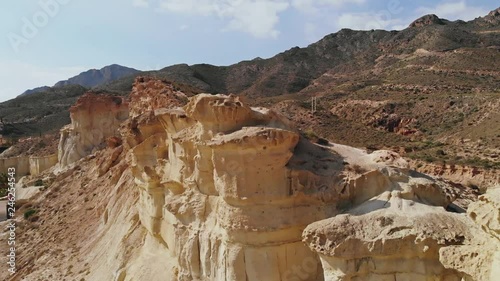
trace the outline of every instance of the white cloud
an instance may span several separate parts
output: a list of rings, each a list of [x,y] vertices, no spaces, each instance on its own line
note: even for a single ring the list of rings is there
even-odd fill
[[[279,13],[285,11],[289,6],[288,1],[282,0],[162,0],[160,4],[160,8],[165,11],[190,15],[213,16],[228,20],[229,22],[225,30],[235,30],[249,33],[258,38],[276,38],[280,32],[276,29],[276,25],[279,21]]]
[[[223,15],[231,18],[228,29],[233,30],[246,31],[258,38],[269,38],[267,37],[275,38],[279,35],[279,31],[275,27],[279,20],[278,14],[288,8],[289,4],[285,2],[263,1],[249,2],[251,1],[240,1],[239,5],[234,5],[230,8],[224,11]]]
[[[162,0],[160,3],[160,9],[171,12],[178,13],[194,15],[198,15],[207,16],[212,15],[216,13],[218,8],[222,3],[217,3],[223,1],[207,0]]]
[[[83,67],[56,67],[52,68],[39,66],[18,61],[0,61],[0,85],[9,85],[0,89],[0,100],[3,101],[13,98],[21,94],[26,90],[46,85],[51,86],[57,82],[75,76],[87,69]]]
[[[342,13],[336,20],[336,26],[339,28],[348,28],[356,30],[386,29],[401,29],[402,25],[402,20],[400,19],[391,17],[386,14],[382,13]]]
[[[462,20],[471,20],[477,18],[477,17],[486,15],[488,13],[488,9],[485,9],[482,7],[469,6],[465,0],[459,1],[445,1],[440,3],[433,7],[421,7],[416,10],[418,14],[422,15],[425,14],[435,14],[442,18],[453,20],[461,19]]]
[[[146,8],[149,7],[149,3],[148,0],[133,0],[133,6],[136,7]]]
[[[198,16],[214,16],[225,21],[226,25],[224,31],[232,30],[246,32],[258,38],[275,38],[280,34],[277,25],[280,20],[280,13],[290,8],[309,15],[308,19],[309,23],[305,23],[304,28],[306,39],[311,42],[314,38],[318,39],[319,27],[322,21],[333,21],[335,27],[345,27],[355,29],[370,29],[399,28],[403,26],[403,21],[391,18],[393,14],[387,17],[387,13],[380,15],[376,13],[344,13],[334,19],[331,14],[337,15],[341,10],[352,5],[366,4],[368,0],[159,0],[159,11],[183,15]]]
[[[179,30],[183,31],[186,30],[190,28],[190,26],[186,24],[179,26]]]
[[[322,7],[332,6],[338,8],[346,4],[364,4],[367,0],[290,0],[293,7],[300,11],[308,13],[318,13]]]

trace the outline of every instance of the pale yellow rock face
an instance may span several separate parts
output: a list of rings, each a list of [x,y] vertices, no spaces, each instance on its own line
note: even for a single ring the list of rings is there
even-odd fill
[[[301,232],[308,223],[331,214],[333,206],[315,204],[307,205],[307,198],[295,198],[293,189],[299,182],[294,183],[290,170],[286,168],[299,141],[299,134],[289,127],[275,114],[266,110],[248,108],[235,96],[207,95],[203,94],[195,97],[182,109],[156,110],[156,115],[164,130],[164,134],[140,131],[143,141],[131,148],[131,165],[141,192],[138,208],[142,224],[168,247],[171,255],[178,258],[178,280],[285,280],[285,275],[306,258],[310,259],[312,274],[306,280],[321,280],[322,273],[317,256],[301,242]],[[292,212],[297,215],[288,216]]]
[[[461,215],[449,213],[444,208],[454,199],[443,183],[408,170],[408,163],[391,151],[379,151],[369,154],[361,150],[339,145],[324,147],[314,145],[303,139],[287,122],[270,110],[247,107],[237,96],[201,94],[192,98],[183,108],[153,109],[137,115],[136,120],[148,120],[147,124],[123,133],[130,146],[129,162],[140,192],[138,209],[141,224],[168,249],[169,255],[176,258],[176,280],[278,281],[293,280],[461,280],[463,274],[453,269],[447,269],[439,262],[439,249],[443,246],[462,243],[470,234]],[[156,120],[150,115],[154,109]]]
[[[58,154],[43,156],[22,156],[10,158],[0,158],[0,173],[8,174],[9,168],[14,168],[18,177],[23,176],[29,175],[36,176],[40,174],[40,173],[49,169],[56,165],[58,162]]]
[[[30,165],[30,175],[35,176],[39,175],[42,172],[51,168],[57,164],[58,162],[58,157],[57,153],[52,155],[45,156],[39,157],[30,157],[29,161]]]
[[[447,184],[409,169],[409,164],[397,154],[389,151],[367,152],[363,150],[336,144],[321,146],[308,141],[286,120],[271,110],[246,106],[237,96],[200,94],[189,98],[166,82],[142,77],[137,79],[130,97],[130,103],[108,97],[95,104],[96,97],[86,96],[72,110],[72,124],[62,131],[59,156],[61,170],[57,177],[63,178],[80,173],[71,163],[88,156],[78,164],[91,173],[92,182],[108,184],[100,191],[107,191],[111,197],[103,199],[97,212],[102,223],[91,220],[99,235],[83,242],[82,254],[89,260],[97,260],[90,266],[86,280],[257,281],[386,281],[450,281],[491,280],[497,273],[499,228],[498,217],[498,193],[488,194],[469,209],[469,219],[463,214],[450,213],[445,209],[456,197]],[[89,155],[107,143],[106,150]],[[74,190],[88,181],[82,178]],[[93,164],[87,168],[85,161]]]
[[[462,215],[447,212],[443,207],[447,206],[453,198],[451,194],[447,194],[445,186],[423,175],[403,169],[407,166],[391,153],[377,152],[366,157],[376,162],[388,165],[375,171],[368,172],[354,180],[353,184],[358,187],[352,200],[344,204],[342,213],[332,218],[310,224],[303,233],[305,243],[320,256],[324,272],[324,280],[333,281],[372,280],[414,280],[418,281],[443,280],[462,280],[464,274],[444,267],[439,260],[439,248],[450,245],[461,245],[465,240],[473,237],[469,230],[469,224],[464,220]],[[370,163],[365,159],[361,163]]]
[[[128,118],[128,104],[120,97],[114,97],[91,94],[86,94],[79,99],[77,103],[70,110],[70,114],[72,123],[61,130],[61,136],[58,151],[59,164],[62,168],[73,163],[90,154],[95,150],[104,148],[106,138],[119,135],[118,129],[121,123]]]
[[[498,280],[500,275],[500,189],[497,188],[489,191],[484,195],[480,197],[478,202],[472,203],[468,210],[468,216],[471,220],[467,220],[469,227],[473,233],[474,237],[463,245],[446,247],[440,250],[440,260],[446,267],[456,269],[468,275],[468,280],[487,281],[491,281]]]
[[[59,168],[44,172],[49,188],[19,190],[26,193],[17,196],[29,198],[34,206],[39,206],[39,224],[36,228],[25,224],[19,242],[29,251],[19,255],[19,273],[13,277],[7,276],[8,272],[0,272],[0,280],[53,280],[138,281],[497,281],[500,274],[500,189],[492,190],[469,207],[467,214],[450,213],[446,209],[459,194],[444,182],[409,169],[409,164],[396,153],[389,151],[371,152],[338,144],[316,145],[307,140],[286,120],[271,110],[249,107],[237,96],[200,94],[189,98],[168,82],[139,76],[128,101],[116,97],[85,95],[71,110],[72,124],[62,130],[59,148]],[[51,165],[55,158],[38,158],[39,171]],[[29,161],[15,160],[23,166],[29,174]],[[0,160],[0,166],[9,164],[11,160]],[[0,262],[5,263],[7,256],[0,257]],[[18,185],[28,184],[27,178]]]

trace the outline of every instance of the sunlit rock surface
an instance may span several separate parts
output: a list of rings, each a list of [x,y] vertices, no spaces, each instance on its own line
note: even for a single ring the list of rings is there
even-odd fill
[[[487,192],[488,193],[480,197],[478,202],[472,203],[468,210],[468,218],[467,222],[471,231],[473,231],[473,238],[462,245],[452,246],[441,249],[440,254],[440,260],[446,267],[456,269],[464,273],[469,277],[465,280],[491,281],[496,280],[500,277],[500,189],[496,188]]]
[[[384,150],[372,152],[333,143],[313,144],[285,119],[271,110],[250,107],[238,96],[200,94],[189,98],[167,82],[144,77],[138,77],[128,101],[118,97],[86,95],[72,108],[72,124],[62,130],[58,170],[44,174],[50,186],[34,196],[41,236],[34,227],[18,239],[28,248],[37,249],[35,256],[21,255],[19,273],[8,280],[68,279],[83,280],[254,281],[434,280],[438,281],[465,280],[493,281],[498,274],[498,195],[491,192],[469,208],[468,215],[448,212],[450,205],[460,194],[446,183],[410,170],[409,164],[396,153]],[[58,247],[72,258],[62,260],[52,249]]]
[[[122,97],[110,96],[91,94],[86,94],[80,98],[74,106],[70,108],[71,124],[62,129],[58,152],[59,163],[63,167],[73,163],[90,154],[94,151],[104,148],[106,138],[118,135],[118,129],[121,123],[128,118],[128,105]]]
[[[156,109],[155,116],[165,131],[159,130],[155,121],[154,130],[140,130],[141,141],[131,141],[131,165],[140,191],[139,212],[142,225],[165,245],[171,255],[177,257],[177,280],[387,280],[383,278],[406,278],[410,280],[460,280],[462,274],[452,269],[446,269],[439,261],[439,248],[446,245],[462,243],[468,232],[459,219],[460,215],[449,213],[444,209],[454,198],[445,185],[431,178],[408,170],[408,163],[391,151],[378,151],[368,155],[365,151],[339,145],[322,147],[308,143],[289,123],[268,109],[247,107],[237,96],[210,95],[202,94],[190,99],[184,108]],[[333,235],[335,242],[312,238],[317,232],[326,237],[336,230],[344,234]],[[321,251],[333,243],[342,243],[339,255],[333,249]],[[361,274],[354,264],[365,264]],[[350,210],[351,215],[337,215],[344,210]],[[304,234],[306,243],[301,242]]]

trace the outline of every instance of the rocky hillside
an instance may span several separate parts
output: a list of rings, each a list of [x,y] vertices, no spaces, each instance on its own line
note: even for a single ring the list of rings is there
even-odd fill
[[[350,280],[453,280],[494,281],[500,263],[494,257],[499,254],[498,224],[500,199],[496,188],[477,199],[472,189],[460,189],[444,181],[410,170],[407,162],[396,153],[384,150],[368,151],[325,141],[320,145],[311,142],[287,119],[270,109],[251,107],[237,96],[202,94],[190,97],[169,84],[146,77],[137,79],[129,99],[86,94],[71,108],[71,124],[62,129],[58,164],[39,176],[23,178],[17,186],[20,191],[37,189],[32,185],[42,183],[43,187],[25,196],[19,196],[21,216],[16,217],[17,241],[24,247],[18,251],[18,272],[11,277],[7,271],[0,272],[0,278],[11,281],[47,279],[65,280],[279,281],[294,280],[319,281]],[[1,255],[0,262],[6,263],[7,255]],[[0,239],[9,234],[1,232]]]
[[[67,80],[61,81],[55,84],[52,88],[59,88],[71,85],[78,85],[87,88],[91,88],[117,80],[128,76],[132,76],[136,74],[140,73],[140,71],[135,69],[122,66],[114,64],[105,67],[99,70],[95,69],[92,69],[82,73]],[[32,89],[26,91],[18,97],[30,95],[36,93],[49,92],[58,89],[51,89],[52,87],[47,86],[43,86]]]
[[[424,49],[431,52],[440,52],[444,53],[463,48],[476,48],[483,49],[494,48],[500,45],[500,37],[498,33],[498,17],[494,11],[487,16],[468,22],[459,21],[453,22],[438,18],[434,15],[425,16],[417,20],[407,29],[400,31],[356,31],[344,29],[337,33],[328,35],[321,40],[304,48],[296,47],[268,59],[256,59],[222,67],[204,64],[194,65],[176,65],[165,68],[158,72],[158,77],[194,86],[206,92],[219,93],[236,93],[256,97],[267,97],[300,92],[328,71],[343,74],[354,73],[361,70],[373,70],[380,63],[379,59],[382,55],[393,56],[411,54],[420,49]],[[386,67],[397,67],[396,60],[385,62]],[[480,61],[466,66],[473,68],[481,65]],[[101,88],[112,90],[114,85],[108,85]],[[128,82],[133,83],[129,78]]]
[[[357,31],[345,29],[326,36],[322,40],[303,48],[296,47],[268,59],[255,59],[228,66],[198,65],[175,65],[141,74],[171,81],[186,93],[233,93],[246,97],[251,105],[271,107],[283,114],[311,136],[327,138],[338,143],[373,149],[391,149],[415,160],[441,164],[471,166],[489,169],[500,167],[500,119],[499,113],[500,65],[500,18],[498,9],[483,17],[468,22],[443,20],[432,14],[418,19],[403,31]],[[25,104],[14,101],[0,105],[0,112],[8,121],[5,126],[15,125],[19,130],[3,131],[6,137],[36,133],[31,128],[33,120],[46,124],[53,114],[66,116],[58,119],[69,123],[69,112],[63,112],[19,118],[11,104]],[[133,75],[92,88],[96,93],[110,93],[126,96],[131,92],[135,76]],[[310,97],[318,97],[318,110],[312,115]],[[57,130],[62,126],[61,122],[40,127],[46,130]],[[48,105],[41,104],[32,112],[47,111]],[[81,95],[83,91],[76,91],[75,96]],[[70,102],[60,108],[69,108]],[[33,108],[34,104],[25,107]]]
[[[107,66],[99,70],[95,69],[89,70],[67,80],[56,83],[54,87],[59,87],[69,85],[79,85],[85,87],[90,88],[117,80],[124,77],[131,76],[140,72],[138,70],[114,64],[114,65]]]
[[[75,103],[79,96],[83,95],[88,89],[78,85],[69,85],[69,86],[50,88],[46,91],[18,97],[12,100],[4,102],[0,104],[0,121],[1,133],[4,138],[15,140],[21,137],[32,136],[39,136],[47,133],[58,132],[60,128],[70,122],[68,108]]]
[[[38,87],[33,89],[27,90],[22,94],[19,96],[23,96],[32,94],[40,92],[44,92],[50,90],[51,87],[47,86],[41,86],[43,87]]]

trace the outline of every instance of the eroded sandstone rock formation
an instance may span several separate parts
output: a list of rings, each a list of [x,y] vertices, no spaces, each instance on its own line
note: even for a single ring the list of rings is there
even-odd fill
[[[304,232],[304,241],[320,255],[325,273],[325,280],[415,280],[461,280],[462,274],[445,268],[439,261],[439,250],[442,246],[461,244],[467,237],[471,238],[467,225],[460,220],[461,215],[448,212],[443,208],[450,203],[450,196],[444,193],[445,188],[422,176],[394,169],[385,169],[371,174],[372,183],[362,187],[378,189],[382,192],[370,199],[354,202],[341,214],[329,219],[311,224]],[[378,177],[378,181],[372,180]]]
[[[465,280],[497,280],[500,275],[500,189],[497,188],[480,197],[478,202],[472,203],[468,210],[468,216],[470,219],[464,220],[468,227],[473,234],[473,238],[462,245],[446,247],[440,250],[440,260],[446,267],[456,269],[468,275]]]
[[[130,161],[135,180],[140,189],[139,211],[141,223],[165,246],[171,256],[177,257],[176,280],[384,280],[391,278],[398,280],[460,280],[463,274],[453,269],[446,269],[439,261],[439,249],[444,246],[463,243],[469,233],[457,214],[448,213],[445,209],[455,197],[444,183],[408,170],[408,164],[396,154],[388,151],[378,151],[371,154],[347,146],[320,147],[309,143],[286,121],[271,111],[247,106],[236,96],[210,95],[203,94],[192,98],[184,108],[152,109],[137,115],[136,120],[148,120],[148,125],[127,131],[125,135],[131,148]],[[342,209],[347,209],[350,215],[338,215]],[[301,242],[303,234],[306,243]]]
[[[0,158],[0,173],[4,173],[7,174],[9,168],[15,168],[17,177],[20,177],[28,175],[34,176],[38,175],[44,171],[50,169],[58,163],[58,157],[57,153],[52,155],[44,156],[21,156],[9,158]]]
[[[168,83],[143,77],[137,79],[128,104],[120,98],[84,96],[72,110],[72,124],[62,131],[60,150],[60,169],[47,176],[54,184],[46,191],[40,191],[37,214],[43,235],[36,235],[36,228],[30,229],[23,243],[39,250],[35,256],[22,256],[20,262],[23,266],[11,280],[34,280],[40,276],[60,280],[67,278],[91,280],[248,281],[431,280],[493,281],[498,267],[498,196],[490,193],[469,208],[469,217],[445,210],[458,195],[447,183],[410,170],[409,164],[396,153],[388,151],[366,151],[338,144],[317,145],[309,142],[284,118],[268,109],[249,107],[237,96],[202,94],[188,98]],[[61,238],[62,252],[74,257],[62,262],[50,241]],[[56,228],[64,221],[68,226],[76,221],[78,225],[64,229]],[[58,197],[56,190],[67,195]],[[70,263],[74,271],[66,271]]]
[[[58,151],[59,162],[62,167],[66,166],[90,154],[97,149],[102,149],[106,138],[118,135],[118,129],[120,124],[128,118],[128,106],[122,97],[98,95],[89,93],[81,97],[75,105],[69,109],[72,123],[61,130],[61,136]]]
[[[182,109],[157,110],[155,115],[164,129],[164,133],[144,129],[137,132],[144,141],[132,148],[132,167],[137,183],[141,189],[139,208],[141,222],[151,233],[163,241],[172,255],[178,257],[178,280],[283,280],[283,276],[306,257],[312,258],[317,266],[315,255],[301,242],[301,231],[307,223],[333,214],[333,205],[309,196],[299,196],[296,190],[305,186],[310,189],[319,188],[312,183],[309,172],[303,171],[303,183],[291,176],[294,171],[286,167],[299,140],[299,134],[291,129],[280,117],[265,109],[253,109],[246,106],[235,96],[216,96],[203,94],[195,97]],[[318,266],[316,271],[306,280],[318,280],[323,273]],[[290,212],[294,214],[285,219]]]

